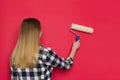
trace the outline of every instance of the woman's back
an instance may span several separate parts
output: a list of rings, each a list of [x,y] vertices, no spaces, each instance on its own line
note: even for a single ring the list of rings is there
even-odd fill
[[[72,66],[73,62],[72,58],[70,57],[68,57],[65,61],[64,58],[57,57],[59,56],[50,48],[46,48],[42,46],[40,46],[39,51],[38,63],[36,67],[30,68],[16,68],[13,66],[11,66],[11,80],[51,80],[52,73],[53,67],[57,67],[65,69],[68,69]]]

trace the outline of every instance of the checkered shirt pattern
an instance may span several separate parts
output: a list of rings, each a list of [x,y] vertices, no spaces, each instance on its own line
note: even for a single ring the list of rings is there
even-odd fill
[[[38,62],[37,67],[29,68],[23,68],[25,69],[18,68],[14,68],[14,66],[12,66],[10,67],[11,75],[11,80],[51,80],[53,67],[56,67],[64,69],[70,69],[70,68],[73,64],[73,59],[70,57],[65,58],[67,59],[61,58],[57,55],[55,51],[53,51],[50,47],[46,48],[42,46],[40,46],[39,55],[39,64]]]

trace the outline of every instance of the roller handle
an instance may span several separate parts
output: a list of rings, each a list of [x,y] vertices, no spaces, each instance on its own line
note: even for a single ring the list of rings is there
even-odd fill
[[[76,35],[76,37],[75,41],[78,41],[80,39],[80,35]]]

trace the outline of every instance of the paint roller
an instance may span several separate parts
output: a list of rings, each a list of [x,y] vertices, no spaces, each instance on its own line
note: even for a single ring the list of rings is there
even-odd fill
[[[71,26],[70,31],[76,35],[76,37],[75,41],[78,41],[80,39],[80,35],[74,31],[72,30],[75,30],[83,32],[92,34],[94,31],[94,29],[93,28],[81,25],[72,23]]]

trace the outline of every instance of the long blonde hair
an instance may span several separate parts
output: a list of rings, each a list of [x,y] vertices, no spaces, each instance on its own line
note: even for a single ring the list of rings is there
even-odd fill
[[[27,18],[23,20],[21,25],[21,29],[19,35],[17,43],[12,53],[11,58],[10,64],[15,66],[17,68],[30,68],[36,65],[38,61],[39,46],[40,46],[39,38],[41,30],[41,28],[40,21],[35,18]]]

